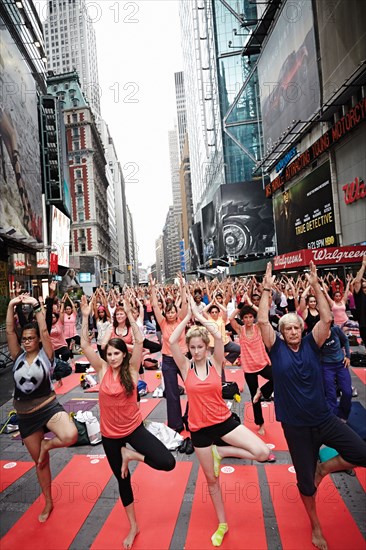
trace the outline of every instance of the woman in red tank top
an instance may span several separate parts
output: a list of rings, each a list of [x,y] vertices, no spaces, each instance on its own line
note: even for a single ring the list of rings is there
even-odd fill
[[[206,477],[208,489],[216,512],[219,524],[218,528],[211,538],[213,546],[220,546],[228,529],[219,477],[221,459],[225,457],[234,457],[252,460],[267,461],[269,454],[269,449],[257,436],[234,418],[222,397],[221,369],[224,357],[224,346],[221,334],[215,325],[200,314],[190,295],[190,307],[186,316],[174,331],[169,340],[173,357],[182,375],[190,405],[188,420],[193,444],[201,466]],[[191,361],[182,353],[178,342],[193,314],[204,327],[194,326],[186,333],[186,341],[192,357]],[[209,340],[208,331],[214,338],[214,352],[210,360],[208,350]]]
[[[130,530],[123,543],[124,548],[131,548],[134,540],[139,531],[134,508],[134,501],[128,464],[132,460],[144,462],[154,469],[168,471],[172,470],[175,466],[175,459],[164,445],[143,426],[141,414],[137,402],[137,391],[138,373],[141,363],[143,340],[143,335],[133,317],[130,302],[132,298],[131,293],[126,293],[123,308],[129,320],[134,340],[133,350],[131,356],[128,351],[126,343],[120,338],[112,338],[107,344],[105,350],[106,361],[96,354],[89,341],[88,334],[88,320],[91,308],[84,295],[81,300],[81,309],[83,317],[81,342],[85,355],[98,374],[100,383],[99,397],[101,430],[103,446],[110,466],[118,482],[120,495],[130,526]],[[127,442],[132,448],[126,448]]]

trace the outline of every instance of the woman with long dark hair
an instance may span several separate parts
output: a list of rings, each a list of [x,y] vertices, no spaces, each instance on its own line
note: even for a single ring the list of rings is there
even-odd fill
[[[88,319],[91,308],[84,295],[81,301],[81,309],[83,317],[81,342],[84,353],[90,363],[98,373],[100,384],[99,397],[101,430],[104,449],[111,468],[118,482],[120,496],[130,524],[130,530],[123,543],[125,549],[131,548],[134,540],[139,531],[135,513],[130,474],[128,466],[130,461],[144,462],[154,469],[168,471],[172,470],[175,465],[175,459],[163,444],[143,426],[141,414],[137,402],[137,390],[138,374],[141,363],[143,336],[133,317],[129,301],[132,296],[126,292],[123,308],[126,313],[130,323],[134,341],[132,354],[130,354],[124,341],[120,337],[110,339],[105,348],[106,361],[96,355],[88,339]],[[126,448],[127,442],[132,448]]]

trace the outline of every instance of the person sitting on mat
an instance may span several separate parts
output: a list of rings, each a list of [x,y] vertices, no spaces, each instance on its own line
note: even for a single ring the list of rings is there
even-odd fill
[[[299,492],[309,518],[312,530],[312,544],[322,550],[327,550],[327,544],[324,538],[317,513],[315,497],[319,485],[324,477],[331,472],[351,469],[355,466],[366,466],[366,444],[354,431],[331,412],[326,402],[323,385],[320,357],[320,349],[328,337],[332,320],[332,316],[318,280],[317,271],[314,263],[310,261],[310,272],[306,277],[314,292],[317,301],[320,319],[309,334],[302,338],[304,322],[296,313],[289,313],[280,318],[279,329],[282,337],[276,334],[268,319],[268,295],[271,291],[274,280],[270,261],[263,279],[263,290],[258,313],[258,324],[272,363],[274,386],[274,399],[276,419],[281,422],[296,473]],[[318,460],[319,450],[322,443],[338,451],[338,455],[320,464]]]
[[[78,434],[75,426],[62,406],[57,402],[51,379],[54,366],[54,351],[47,328],[44,313],[39,303],[36,299],[25,294],[21,294],[9,302],[6,321],[6,329],[9,352],[14,362],[13,373],[15,386],[13,406],[17,413],[20,434],[29,453],[36,464],[37,477],[46,502],[43,510],[37,519],[42,523],[47,520],[53,509],[53,501],[51,491],[51,474],[49,460],[49,450],[69,446],[76,442]],[[36,321],[24,325],[21,330],[21,339],[22,349],[19,344],[14,322],[14,307],[20,304],[28,304],[32,306]],[[56,434],[53,439],[44,439],[44,434],[47,430]]]
[[[206,478],[208,489],[217,515],[219,526],[211,538],[213,546],[220,546],[228,529],[219,479],[220,463],[223,457],[234,457],[265,462],[269,456],[269,449],[254,433],[235,420],[222,397],[222,388],[221,373],[224,356],[224,345],[221,334],[216,325],[201,315],[196,306],[193,298],[189,295],[189,301],[188,313],[181,323],[176,327],[169,340],[174,360],[182,375],[190,405],[189,414],[189,423],[192,441],[200,463]],[[192,315],[204,326],[194,326],[189,329],[186,335],[186,341],[193,360],[188,359],[181,351],[179,342]],[[209,332],[214,338],[214,349],[213,354],[209,359]]]
[[[91,312],[91,306],[84,295],[81,300],[81,309],[83,317],[81,343],[84,353],[91,365],[97,371],[100,383],[99,396],[101,433],[103,446],[110,466],[118,482],[120,495],[130,526],[130,530],[122,545],[127,549],[131,548],[135,538],[139,531],[134,508],[134,500],[129,469],[128,465],[130,461],[144,462],[154,469],[168,471],[172,470],[175,466],[175,459],[165,446],[144,427],[137,401],[137,390],[138,374],[141,363],[143,340],[143,336],[133,316],[130,303],[131,293],[126,291],[123,308],[128,317],[134,337],[134,342],[132,354],[128,352],[125,342],[120,338],[112,338],[105,347],[106,361],[97,355],[89,342],[88,333],[88,319]],[[125,447],[128,442],[133,449]]]

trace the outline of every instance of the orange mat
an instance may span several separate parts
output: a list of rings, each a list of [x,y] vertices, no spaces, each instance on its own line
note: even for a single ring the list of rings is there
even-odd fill
[[[62,379],[62,385],[61,387],[57,387],[57,382],[53,385],[55,385],[55,393],[58,395],[63,395],[80,385],[80,374],[78,373],[73,373],[68,376]]]
[[[229,529],[220,548],[224,550],[229,549],[251,550],[266,549],[267,545],[259,483],[256,466],[234,466],[230,465],[223,468],[220,479],[226,513],[229,525]],[[206,479],[200,467],[195,491],[185,547],[186,550],[197,550],[212,549],[211,537],[217,528],[218,523],[212,502],[208,493]]]
[[[155,470],[140,462],[132,476],[132,483],[135,500],[135,509],[140,531],[133,544],[133,550],[164,550],[169,548],[185,492],[192,465],[190,462],[179,462],[171,472],[164,472]],[[128,522],[120,500],[116,504],[100,531],[96,539],[92,545],[90,550],[120,550],[122,546],[122,540],[129,530]]]
[[[230,365],[225,367],[225,375],[226,381],[228,381],[237,382],[240,392],[242,392],[244,388],[244,374],[242,369],[240,368],[234,368]]]
[[[364,468],[358,467],[353,471],[355,471],[357,478],[362,486],[364,491],[366,492],[366,469]]]
[[[28,471],[35,465],[34,462],[18,462],[6,460],[0,460],[0,492],[4,491],[8,487]]]
[[[287,451],[288,449],[287,443],[283,433],[282,427],[280,423],[276,421],[275,416],[274,406],[273,402],[263,402],[262,405],[263,416],[265,424],[265,428],[266,432],[264,436],[259,436],[265,443],[269,445],[271,449],[276,450]],[[258,435],[258,427],[255,425],[252,404],[248,402],[245,403],[244,416],[244,425]]]
[[[277,522],[283,550],[293,550],[297,548],[303,550],[314,550],[311,540],[311,529],[309,520],[297,489],[295,473],[289,472],[289,465],[266,465],[265,469]],[[317,497],[317,509],[324,536],[327,541],[329,550],[338,550],[343,549],[365,550],[365,542],[360,531],[337,490],[329,475],[320,485]]]
[[[55,506],[54,510],[46,523],[40,524],[37,517],[44,507],[43,497],[38,498],[0,541],[1,550],[17,550],[23,548],[30,550],[50,549],[55,550],[64,550],[70,546],[112,475],[111,470],[104,455],[89,456],[75,455],[55,479],[52,484]]]
[[[365,384],[366,384],[366,369],[364,368],[359,368],[361,367],[356,368],[352,367],[352,370],[354,374],[356,374],[359,379]]]
[[[156,376],[158,372],[160,375],[161,371],[159,370],[150,370],[152,371],[146,370],[145,369],[144,376],[145,381],[147,384],[149,392],[153,392],[161,383],[162,380]]]
[[[142,397],[140,401],[140,409],[143,420],[145,420],[155,407],[160,403],[161,399],[159,398],[150,398]]]

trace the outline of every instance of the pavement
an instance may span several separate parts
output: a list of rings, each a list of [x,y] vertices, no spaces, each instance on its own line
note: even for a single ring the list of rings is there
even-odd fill
[[[224,542],[222,548],[247,549],[296,550],[284,542],[286,538],[277,521],[273,500],[266,484],[266,466],[249,460],[225,459],[225,465],[254,464],[258,474],[266,542],[259,547],[250,538],[250,530],[243,524],[243,541],[232,546]],[[16,524],[31,505],[38,497],[40,492],[34,467],[0,493],[0,510],[1,514],[0,537],[4,536]],[[116,480],[112,477],[99,497],[68,548],[75,550],[84,550],[91,547],[118,499]],[[192,466],[169,546],[161,547],[173,550],[181,550],[187,546],[187,539],[199,467],[196,454],[188,455],[173,452],[177,462],[191,462]],[[338,493],[355,523],[355,528],[362,536],[366,546],[366,504],[365,493],[357,476],[342,472],[331,475]],[[52,477],[56,477],[76,454],[94,456],[104,454],[102,444],[95,446],[87,446],[62,449],[52,451],[51,456]],[[29,461],[30,457],[21,441],[14,439],[14,434],[1,434],[0,439],[1,450],[0,459],[7,462]],[[11,369],[7,368],[0,372],[0,422],[3,423],[12,407],[11,393],[12,389]],[[356,369],[351,369],[352,382],[358,393],[354,400],[366,406],[365,383],[355,373]],[[61,404],[73,399],[98,396],[95,394],[85,394],[82,387],[78,386],[58,398]],[[166,404],[163,398],[147,418],[159,422],[166,422]],[[291,466],[291,460],[288,452],[274,449],[277,459],[275,464],[266,465],[271,468],[281,465]],[[40,524],[33,529],[38,542],[37,546],[38,550],[54,550],[49,544],[45,545],[42,540],[42,525]],[[159,521],[164,515],[164,507],[159,506],[159,487],[156,491],[157,510],[151,509],[152,521]],[[330,503],[327,512],[328,521],[334,521],[334,529],[338,524],[337,507]],[[333,544],[328,550],[355,550],[351,539],[348,543],[341,542]],[[235,409],[243,419],[243,405],[250,400],[248,391],[246,387],[242,393],[242,401]],[[288,506],[289,528],[295,519],[292,515],[292,505],[289,501]],[[69,514],[77,514],[77,506],[70,501]],[[15,536],[12,550],[20,550]],[[99,418],[99,408],[97,403],[92,410]],[[207,548],[209,549],[211,532],[207,532]],[[146,547],[160,550],[159,543]],[[148,400],[152,399],[152,391],[143,398]],[[58,513],[56,505],[52,518]],[[301,545],[296,545],[296,549],[306,548]],[[55,548],[63,548],[55,543]],[[203,521],[202,529],[206,528]],[[143,547],[136,543],[137,548]],[[132,465],[131,472],[136,466]],[[194,547],[200,549],[199,545]]]

